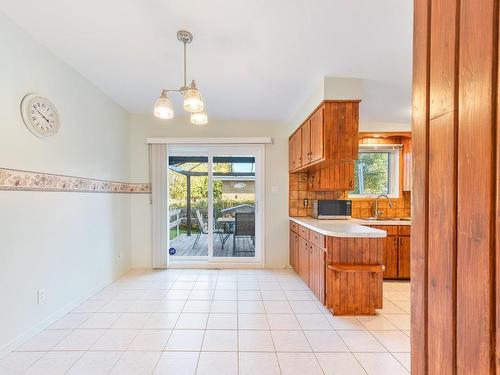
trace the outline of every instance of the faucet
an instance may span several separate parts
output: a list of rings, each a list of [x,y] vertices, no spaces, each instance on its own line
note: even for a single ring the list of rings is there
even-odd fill
[[[380,198],[383,197],[387,198],[387,199],[389,203],[389,207],[393,209],[394,205],[391,199],[388,195],[384,194],[381,194],[377,196],[374,201],[375,201],[375,205],[374,214],[375,219],[377,219],[379,218],[379,214],[383,212],[378,210],[378,203]]]

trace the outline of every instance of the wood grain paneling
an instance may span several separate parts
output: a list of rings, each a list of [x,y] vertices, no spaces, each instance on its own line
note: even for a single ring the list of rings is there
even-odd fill
[[[336,315],[357,314],[366,315],[375,313],[375,309],[382,307],[383,300],[382,295],[383,247],[384,238],[345,238],[327,237],[327,262],[326,283],[327,291],[326,305]]]
[[[453,374],[455,353],[455,299],[456,237],[456,186],[449,182],[455,179],[456,152],[455,147],[455,142],[441,142],[445,139],[454,140],[454,113],[450,112],[442,116],[431,120],[429,135],[429,190],[433,192],[429,196],[429,214],[428,223],[430,230],[428,236],[428,270],[429,274],[428,297],[430,301],[440,301],[440,303],[431,303],[428,308],[429,372],[439,374]],[[448,319],[442,319],[442,315],[446,315]]]
[[[495,259],[494,263],[495,269],[495,295],[494,295],[496,304],[495,311],[495,324],[496,342],[493,344],[496,345],[496,354],[494,358],[496,374],[500,374],[500,335],[497,331],[500,326],[500,271],[500,247],[500,163],[500,87],[499,83],[500,79],[500,22],[497,18],[497,23],[496,27],[497,33],[497,43],[496,41],[497,51],[496,55],[497,63],[496,76],[494,82],[493,90],[496,90],[496,104],[494,99],[493,102],[496,107],[494,123],[496,126],[496,133],[493,137],[496,141],[496,169],[494,172],[496,176],[495,194],[496,204],[495,210],[496,214],[495,231],[495,246],[494,253]],[[500,4],[496,3],[496,13],[500,12]]]
[[[324,109],[323,107],[316,111],[311,118],[310,123],[310,162],[316,162],[324,157]]]
[[[306,120],[301,127],[301,157],[302,165],[310,164],[311,160],[311,131],[310,120]]]
[[[298,259],[299,241],[299,237],[297,233],[292,231],[290,231],[290,241],[289,245],[290,251],[289,258],[290,256],[289,262],[291,266],[297,273],[299,272],[298,265]]]
[[[410,237],[404,236],[398,238],[398,277],[403,278],[410,278],[410,255],[411,257],[410,248],[411,248],[410,241]]]
[[[498,239],[499,213],[498,97],[499,51],[499,0],[415,0],[414,26],[413,113],[412,138],[413,159],[412,190],[413,197],[412,254],[412,374],[498,374],[500,341],[496,332],[500,322],[500,280]]]
[[[494,255],[491,246],[494,236],[492,232],[495,219],[494,189],[495,185],[495,128],[493,124],[495,116],[493,106],[496,93],[493,86],[496,82],[497,47],[495,30],[497,19],[491,16],[499,11],[495,0],[461,0],[459,59],[457,79],[459,88],[458,103],[459,112],[458,133],[458,167],[457,186],[459,193],[457,204],[457,295],[457,328],[457,372],[467,374],[489,373],[495,369],[490,345],[494,338],[494,301],[493,297],[494,287],[492,280],[494,273],[492,260]]]
[[[413,68],[412,117],[412,201],[412,228],[411,245],[412,251],[411,282],[411,303],[412,321],[411,344],[411,368],[414,375],[428,375],[427,315],[428,299],[427,291],[428,277],[427,263],[428,197],[428,138],[429,102],[430,12],[430,0],[414,0]]]

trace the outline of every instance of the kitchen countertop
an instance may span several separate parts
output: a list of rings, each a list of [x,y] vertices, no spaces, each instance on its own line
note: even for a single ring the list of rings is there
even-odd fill
[[[338,237],[353,237],[376,238],[383,238],[387,236],[386,231],[368,227],[356,221],[358,219],[348,220],[320,220],[309,217],[289,217],[290,220],[295,222],[300,225],[327,236]],[[374,225],[381,222],[378,221],[369,225]]]

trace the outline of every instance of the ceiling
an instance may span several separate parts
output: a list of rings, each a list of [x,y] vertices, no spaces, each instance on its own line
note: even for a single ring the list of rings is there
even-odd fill
[[[186,29],[194,33],[194,40],[188,48],[188,80],[194,78],[203,94],[210,117],[287,121],[320,84],[326,75],[367,79],[366,95],[361,107],[361,116],[365,121],[409,122],[411,91],[412,2],[408,0],[189,0],[87,0],[83,1],[49,0],[42,3],[38,0],[0,0],[0,10],[45,46],[130,112],[135,113],[152,113],[152,105],[162,88],[179,88],[182,78],[182,44],[176,40],[176,30]],[[177,113],[181,112],[179,98],[173,102]]]

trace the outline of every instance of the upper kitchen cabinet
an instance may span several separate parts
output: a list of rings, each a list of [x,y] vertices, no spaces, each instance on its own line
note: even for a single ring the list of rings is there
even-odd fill
[[[294,170],[302,166],[302,133],[300,127],[289,139],[289,170]]]
[[[345,100],[339,101],[327,100],[322,102],[292,135],[289,140],[290,160],[290,171],[294,172],[312,170],[316,170],[323,165],[330,165],[334,162],[354,161],[357,157],[358,147],[359,100]]]

